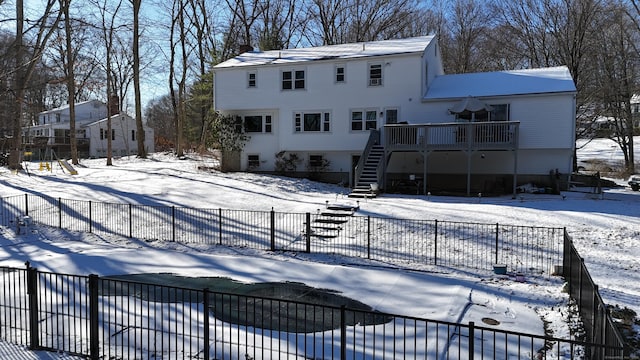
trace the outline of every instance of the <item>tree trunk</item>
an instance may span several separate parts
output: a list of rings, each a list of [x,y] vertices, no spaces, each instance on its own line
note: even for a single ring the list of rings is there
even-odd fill
[[[16,0],[16,30],[15,53],[15,94],[16,98],[14,119],[13,124],[13,142],[12,153],[9,159],[9,169],[17,169],[21,168],[20,161],[21,163],[22,133],[22,124],[23,106],[25,91],[23,64],[23,35],[24,23],[23,0]]]
[[[72,164],[77,165],[78,163],[78,157],[76,133],[75,104],[75,85],[74,58],[72,48],[72,40],[71,42],[72,30],[69,14],[71,0],[63,0],[65,19],[66,54],[67,58],[67,82],[68,99],[70,122],[69,137],[70,135],[70,152]]]
[[[136,133],[137,145],[138,158],[147,158],[145,143],[145,134],[142,119],[141,92],[140,87],[140,73],[139,40],[140,36],[139,29],[139,15],[141,3],[141,0],[132,0],[133,6],[134,23],[133,24],[133,64],[134,84],[135,98],[135,111],[137,134]]]

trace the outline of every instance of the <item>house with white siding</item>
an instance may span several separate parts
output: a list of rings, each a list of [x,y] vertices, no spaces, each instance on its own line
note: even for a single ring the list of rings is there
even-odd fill
[[[515,192],[518,185],[532,183],[545,187],[567,186],[572,168],[575,139],[575,85],[566,67],[450,75],[444,74],[438,45],[433,35],[413,38],[271,51],[249,51],[214,67],[214,106],[222,115],[230,115],[249,137],[239,157],[238,170],[271,173],[278,172],[293,176],[312,176],[326,181],[347,184],[357,193],[369,193],[373,191],[411,191],[415,193],[462,192],[467,194]]]
[[[37,157],[42,158],[48,150],[52,150],[60,157],[68,157],[70,153],[70,113],[68,105],[38,113],[37,123],[23,130],[25,135],[25,146]],[[98,158],[107,156],[107,144],[109,136],[107,118],[107,105],[97,100],[91,100],[75,104],[76,136],[79,158]],[[135,119],[124,113],[120,113],[116,101],[112,110],[111,123],[112,156],[124,156],[137,154],[137,131]],[[154,130],[145,126],[145,146],[148,152],[154,152]]]

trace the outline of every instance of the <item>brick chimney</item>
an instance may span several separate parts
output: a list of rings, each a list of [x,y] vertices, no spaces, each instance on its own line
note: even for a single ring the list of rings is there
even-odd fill
[[[119,111],[120,106],[119,102],[119,98],[117,95],[113,94],[110,97],[110,114],[113,115],[119,114],[120,110]]]

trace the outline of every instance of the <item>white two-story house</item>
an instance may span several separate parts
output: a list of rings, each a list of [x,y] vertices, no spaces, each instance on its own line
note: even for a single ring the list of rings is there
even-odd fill
[[[438,44],[432,35],[414,38],[272,51],[250,51],[215,66],[214,109],[225,115],[232,115],[250,138],[240,155],[239,171],[284,172],[292,176],[315,176],[327,181],[340,182],[363,191],[374,189],[414,191],[418,193],[453,191],[471,193],[512,193],[518,185],[530,182],[546,186],[559,186],[567,183],[572,167],[575,131],[575,85],[566,67],[485,73],[444,75]]]
[[[111,119],[111,135],[108,131],[107,116],[107,105],[97,100],[91,100],[75,104],[76,135],[79,157],[83,158],[90,157],[95,158],[106,157],[108,137],[111,136],[112,144],[112,156],[119,156],[133,155],[137,154],[137,131],[135,119],[124,113],[120,113],[117,106],[113,107]],[[68,104],[60,107],[39,113],[37,123],[23,130],[25,134],[25,145],[35,152],[34,156],[44,159],[48,150],[53,150],[56,155],[61,158],[70,156],[70,114]],[[154,152],[154,130],[145,126],[145,146],[148,152]]]

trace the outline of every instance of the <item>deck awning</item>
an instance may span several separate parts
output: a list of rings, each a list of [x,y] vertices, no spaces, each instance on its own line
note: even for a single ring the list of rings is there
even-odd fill
[[[493,109],[491,106],[483,102],[477,98],[472,96],[468,96],[461,100],[449,109],[449,112],[453,114],[463,115],[467,115],[479,113],[489,112]]]

